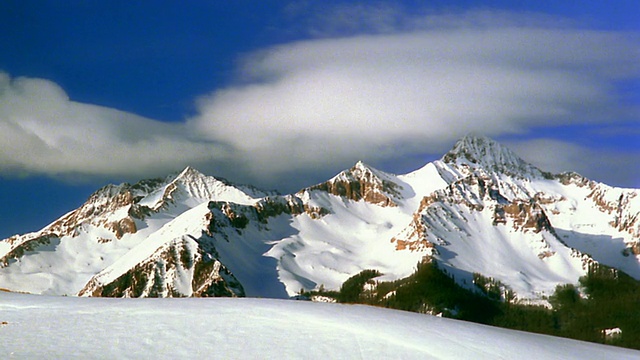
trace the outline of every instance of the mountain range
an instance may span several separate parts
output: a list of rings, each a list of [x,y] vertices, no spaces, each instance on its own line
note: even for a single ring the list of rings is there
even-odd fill
[[[443,157],[405,175],[390,174],[359,162],[328,180],[285,195],[202,174],[191,166],[164,179],[143,180],[135,184],[107,185],[91,195],[84,204],[38,231],[0,240],[0,289],[39,294],[120,297],[241,296],[287,298],[308,289],[338,289],[345,280],[367,268],[382,272],[381,280],[397,280],[411,275],[419,263],[434,261],[461,286],[471,288],[479,275],[501,285],[504,294],[523,302],[539,302],[552,294],[558,284],[576,284],[593,264],[604,264],[640,279],[640,190],[611,187],[574,173],[551,174],[536,168],[499,143],[485,137],[468,135],[459,140]]]

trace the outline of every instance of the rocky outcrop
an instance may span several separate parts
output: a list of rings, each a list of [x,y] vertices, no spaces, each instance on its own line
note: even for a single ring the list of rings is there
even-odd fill
[[[211,243],[201,247],[199,242],[191,238],[181,238],[173,241],[159,250],[152,256],[127,271],[114,280],[103,283],[100,277],[93,277],[77,295],[81,296],[120,297],[240,297],[245,295],[242,286],[226,267],[217,259],[218,255]],[[207,242],[209,239],[203,238],[200,242]]]
[[[441,161],[455,167],[463,173],[463,175],[468,175],[479,169],[489,172],[501,173],[518,178],[524,178],[528,176],[546,177],[539,169],[523,160],[515,153],[492,139],[482,136],[467,135],[456,142],[453,148],[442,157]]]
[[[573,172],[563,172],[552,177],[556,179],[562,184],[565,185],[575,185],[579,187],[592,186],[593,182],[577,173]]]
[[[253,203],[255,199],[267,196],[276,196],[277,192],[262,191],[254,187],[246,185],[236,185],[223,178],[219,178],[205,175],[193,168],[187,167],[180,173],[173,178],[167,179],[165,186],[158,189],[161,193],[156,203],[151,206],[154,210],[163,209],[181,198],[194,198],[204,200],[212,200],[216,199],[228,201],[226,198],[233,198],[235,202],[246,205]]]
[[[258,218],[261,222],[265,222],[270,218],[283,214],[298,215],[305,213],[313,219],[318,219],[330,213],[329,209],[317,206],[313,206],[303,201],[302,199],[295,195],[288,195],[284,196],[272,196],[266,197],[258,201],[254,206],[257,212]]]
[[[60,239],[57,234],[44,234],[32,238],[24,239],[20,239],[23,240],[15,244],[16,238],[10,238],[9,240],[12,245],[16,245],[7,253],[0,259],[0,266],[8,266],[12,259],[18,259],[27,253],[27,252],[34,251],[42,246],[51,245],[53,241]],[[12,242],[11,239],[15,239]]]
[[[444,189],[438,190],[427,196],[423,197],[417,212],[421,212],[430,205],[437,202],[445,202],[451,204],[460,204],[465,206],[474,211],[482,211],[485,206],[485,202],[495,202],[499,204],[505,204],[510,201],[501,194],[499,184],[490,177],[477,174],[471,174],[471,175],[451,183]]]
[[[113,222],[107,223],[103,226],[107,229],[111,230],[115,235],[117,239],[121,239],[125,234],[133,234],[137,232],[137,227],[135,221],[130,217],[128,216]]]
[[[109,229],[113,232],[116,239],[120,239],[126,234],[134,234],[137,230],[136,220],[143,220],[153,212],[148,207],[140,205],[137,202],[154,190],[158,186],[162,184],[160,179],[144,180],[134,185],[126,183],[119,185],[108,185],[93,193],[81,207],[69,213],[47,227],[45,230],[63,236],[77,236],[78,229],[84,224],[88,224]]]
[[[392,181],[388,175],[369,167],[361,162],[358,162],[354,167],[339,174],[330,180],[326,182],[304,189],[308,191],[319,190],[355,201],[363,200],[372,204],[383,206],[398,206],[397,201],[401,199],[401,194],[402,186]]]
[[[638,197],[638,190],[619,190],[619,195],[617,196],[618,192],[612,195],[613,189],[605,185],[599,184],[593,187],[587,198],[591,199],[601,212],[611,215],[611,219],[609,225],[621,232],[626,232],[630,234],[632,238],[640,240],[640,205],[633,206],[634,202],[637,204],[640,203],[640,197]]]
[[[529,201],[522,201],[518,200],[507,204],[495,204],[494,211],[493,225],[506,224],[508,219],[513,225],[514,230],[519,230],[526,231],[531,230],[537,233],[543,230],[554,232],[550,222],[543,209],[536,203],[533,200]]]
[[[400,251],[407,250],[413,252],[415,251],[420,252],[425,252],[425,256],[431,256],[438,253],[434,245],[428,238],[427,229],[420,214],[416,212],[410,225],[402,232],[389,240],[395,244],[395,250]]]

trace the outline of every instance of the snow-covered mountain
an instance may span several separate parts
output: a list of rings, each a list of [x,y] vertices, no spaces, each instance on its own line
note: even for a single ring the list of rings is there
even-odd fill
[[[47,294],[77,294],[85,296],[237,296],[288,297],[304,289],[336,289],[351,276],[365,269],[376,269],[385,275],[380,280],[395,280],[412,274],[418,262],[435,260],[463,286],[471,287],[475,273],[495,280],[514,291],[518,299],[538,299],[553,292],[557,284],[576,283],[592,263],[601,263],[619,269],[640,280],[640,190],[616,188],[595,182],[574,173],[552,174],[540,170],[495,141],[484,137],[466,136],[441,158],[405,175],[389,174],[360,162],[330,179],[285,196],[207,176],[191,168],[167,179],[145,180],[136,184],[108,185],[91,196],[85,204],[37,232],[16,236],[0,241],[0,287],[16,291]]]

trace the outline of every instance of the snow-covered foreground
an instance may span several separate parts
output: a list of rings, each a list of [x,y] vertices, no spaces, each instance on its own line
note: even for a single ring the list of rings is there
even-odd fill
[[[3,358],[92,358],[239,358],[243,359],[268,358],[304,358],[373,359],[378,358],[415,359],[530,359],[640,359],[640,352],[636,351],[502,329],[424,315],[364,306],[313,303],[286,300],[210,298],[206,299],[120,299],[35,296],[0,292],[0,352]]]

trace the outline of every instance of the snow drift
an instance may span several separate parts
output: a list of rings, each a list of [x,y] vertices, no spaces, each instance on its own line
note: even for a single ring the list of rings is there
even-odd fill
[[[631,350],[491,327],[432,316],[364,306],[314,303],[286,300],[248,299],[112,299],[37,296],[0,292],[0,351],[5,358],[26,358],[105,359],[192,358],[197,357],[234,359],[269,358],[389,359],[515,359],[640,359],[640,352]]]

